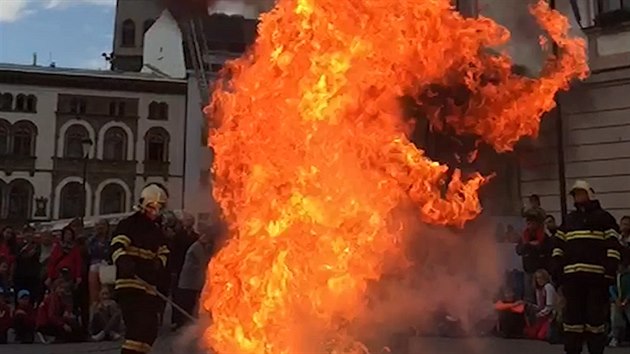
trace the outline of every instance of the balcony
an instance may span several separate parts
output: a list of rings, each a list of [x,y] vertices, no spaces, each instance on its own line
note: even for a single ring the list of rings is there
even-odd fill
[[[0,155],[0,169],[4,171],[7,175],[11,175],[14,171],[24,171],[29,172],[32,177],[35,172],[35,165],[36,157],[32,156],[3,155]]]
[[[87,169],[89,175],[97,172],[100,174],[109,174],[117,176],[124,175],[135,175],[137,162],[135,161],[113,160],[105,160],[89,159]],[[65,158],[53,157],[53,169],[57,172],[65,172],[75,174],[81,173],[84,166],[84,160],[80,158]]]
[[[160,176],[167,180],[169,176],[170,163],[166,161],[153,161],[145,160],[143,163],[144,167],[143,172],[143,176],[146,178],[150,176]]]

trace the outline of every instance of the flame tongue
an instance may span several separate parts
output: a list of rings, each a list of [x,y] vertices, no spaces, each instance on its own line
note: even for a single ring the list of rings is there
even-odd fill
[[[477,174],[464,181],[456,171],[443,194],[447,166],[432,162],[407,139],[398,100],[405,94],[419,92],[434,84],[449,84],[454,72],[462,74],[461,79],[472,93],[468,109],[446,119],[458,133],[473,133],[500,151],[510,150],[519,137],[537,135],[540,116],[553,107],[555,92],[566,87],[570,79],[584,76],[587,70],[583,42],[567,36],[567,20],[541,2],[532,11],[561,48],[562,56],[550,59],[541,78],[529,79],[512,75],[510,58],[485,54],[484,48],[506,43],[510,33],[489,19],[465,19],[451,9],[449,0],[418,1],[414,0],[280,0],[273,11],[263,16],[254,50],[245,57],[229,64],[231,80],[219,84],[213,96],[212,115],[222,125],[210,136],[216,155],[214,197],[218,200],[230,225],[231,240],[212,261],[202,307],[213,313],[213,323],[203,339],[220,354],[362,353],[366,350],[338,326],[353,319],[363,310],[366,281],[380,278],[386,259],[402,259],[397,241],[403,230],[392,213],[403,204],[414,204],[420,219],[427,223],[460,226],[481,212],[477,192],[486,179]],[[324,332],[321,341],[311,339]]]

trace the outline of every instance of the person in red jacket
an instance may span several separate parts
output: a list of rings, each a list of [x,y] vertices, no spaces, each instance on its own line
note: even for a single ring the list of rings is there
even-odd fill
[[[82,339],[80,328],[77,318],[72,311],[72,303],[67,300],[71,297],[71,289],[63,279],[59,279],[53,283],[53,288],[50,293],[45,298],[38,310],[36,321],[37,333],[38,339],[44,343],[51,343],[46,336],[53,336],[56,342],[76,342]]]
[[[76,286],[82,282],[82,278],[83,262],[80,247],[77,246],[75,242],[75,234],[73,229],[69,227],[65,227],[62,232],[61,242],[58,243],[54,246],[49,259],[47,269],[47,279],[46,284],[49,286],[63,275],[61,271],[67,269],[68,273],[67,276],[74,284]]]
[[[34,342],[34,338],[36,326],[36,312],[31,301],[31,293],[27,290],[20,290],[18,293],[18,298],[13,320],[13,328],[15,332],[16,341],[22,344],[29,344]]]
[[[12,324],[12,312],[10,307],[8,303],[9,295],[8,291],[0,286],[0,344],[7,344],[7,336],[9,328],[11,328]]]

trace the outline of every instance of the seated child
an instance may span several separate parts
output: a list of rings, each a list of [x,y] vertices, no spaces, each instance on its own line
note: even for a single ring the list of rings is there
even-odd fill
[[[4,288],[0,287],[0,344],[7,344],[7,339],[8,331],[12,324],[12,316],[11,309],[8,302],[9,298],[9,294]]]
[[[98,302],[94,304],[91,312],[92,316],[90,320],[90,333],[92,340],[96,341],[109,340],[117,340],[121,338],[122,326],[122,320],[121,311],[117,303],[112,298],[111,290],[105,286],[101,288]]]
[[[31,293],[27,290],[22,290],[18,292],[18,299],[13,320],[13,328],[15,332],[16,341],[23,344],[32,343],[34,342],[35,331],[36,327],[36,312],[31,301]]]
[[[68,303],[68,298],[71,298],[71,291],[61,278],[54,282],[50,293],[45,298],[38,310],[36,325],[37,327],[37,334],[40,340],[44,343],[51,343],[45,336],[51,336],[55,338],[55,342],[75,342],[81,340],[81,332],[78,320],[72,311],[72,302]]]
[[[528,303],[526,307],[527,319],[527,325],[525,329],[525,334],[527,338],[541,340],[547,340],[549,335],[550,326],[554,318],[554,308],[556,304],[557,295],[554,287],[551,283],[551,278],[547,271],[543,269],[539,269],[535,273],[533,278],[536,297],[536,303]]]
[[[611,307],[611,331],[612,337],[609,345],[612,347],[617,347],[624,341],[624,337],[626,333],[626,321],[630,321],[630,261],[627,257],[620,267],[620,271],[617,275],[616,284],[610,287],[610,293],[612,302]],[[625,338],[629,340],[630,338]]]

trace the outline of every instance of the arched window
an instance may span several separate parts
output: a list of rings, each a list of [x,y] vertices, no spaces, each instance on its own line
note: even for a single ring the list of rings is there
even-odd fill
[[[159,111],[158,109],[160,120],[168,120],[168,104],[164,102],[161,102],[159,105]]]
[[[11,182],[8,189],[8,218],[14,220],[27,220],[31,218],[31,212],[33,192],[33,187],[31,183],[22,179],[18,179]]]
[[[153,127],[146,132],[145,139],[145,161],[160,162],[164,162],[168,161],[168,148],[170,137],[167,131],[163,128],[157,127]]]
[[[124,188],[118,184],[112,183],[105,186],[101,192],[100,205],[100,214],[110,214],[121,213],[125,212],[125,206],[126,194]]]
[[[0,110],[5,111],[9,111],[13,110],[13,95],[9,93],[5,93],[1,95],[0,96]]]
[[[35,145],[37,133],[37,128],[33,123],[26,121],[19,121],[14,124],[12,128],[12,147],[11,151],[13,155],[20,156],[35,156]]]
[[[125,130],[119,127],[112,127],[105,132],[103,146],[103,160],[126,160],[127,152],[127,140],[128,138]]]
[[[66,130],[64,138],[64,149],[63,156],[67,158],[84,158],[87,152],[83,152],[83,141],[89,138],[89,134],[87,130],[83,125],[77,124],[73,124]]]
[[[37,100],[36,96],[32,95],[28,95],[26,99],[26,111],[28,112],[35,113],[37,110]]]
[[[144,21],[143,27],[144,29],[144,33],[146,33],[151,26],[155,23],[155,20],[153,19],[146,19],[148,20]]]
[[[122,24],[122,41],[121,46],[126,47],[134,47],[135,45],[135,37],[136,33],[135,24],[131,19],[126,19]]]
[[[15,111],[22,112],[24,112],[26,109],[26,96],[23,94],[19,94],[16,96],[15,107]]]
[[[9,148],[10,136],[11,127],[10,123],[4,120],[0,120],[0,155],[6,155],[10,152]]]
[[[61,189],[60,196],[60,206],[59,217],[63,219],[82,216],[85,209],[83,201],[84,193],[83,185],[78,182],[70,182]]]
[[[168,120],[168,104],[164,102],[156,102],[154,101],[150,103],[149,108],[149,112],[148,119],[153,120]]]

